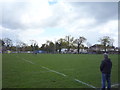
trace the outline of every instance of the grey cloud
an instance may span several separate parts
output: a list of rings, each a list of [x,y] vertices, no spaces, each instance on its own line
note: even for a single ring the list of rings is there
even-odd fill
[[[117,12],[118,7],[118,3],[112,2],[111,3],[109,2],[104,3],[106,2],[101,3],[103,2],[83,2],[85,3],[81,2],[70,2],[72,3],[68,3],[73,7],[69,10],[72,12],[68,13],[64,11],[64,8],[56,8],[53,13],[55,14],[50,17],[46,19],[41,23],[43,24],[38,24],[40,23],[34,25],[34,23],[31,27],[31,28],[34,27],[43,27],[41,28],[48,27],[55,27],[60,25],[63,20],[65,20],[66,23],[75,22],[75,21],[80,19],[83,18],[94,18],[96,19],[98,23],[96,23],[96,25],[102,23],[104,23],[110,20],[117,19],[118,11]],[[4,27],[14,29],[18,29],[18,28],[20,29],[27,28],[25,24],[24,26],[20,21],[20,18],[21,14],[22,14],[26,11],[24,11],[27,7],[27,3],[25,2],[16,2],[14,3],[0,3],[0,7],[2,7],[2,23],[0,23]],[[73,13],[77,14],[73,17],[72,18],[70,14],[75,14]]]
[[[84,17],[85,15],[92,18],[93,16],[97,21],[102,23],[107,21],[110,20],[118,19],[118,3],[116,2],[73,2],[71,3],[70,3],[74,8],[75,6],[74,11],[77,12],[80,16],[82,14]],[[81,9],[80,9],[81,7],[83,11],[81,13]]]
[[[12,29],[24,28],[24,24],[23,26],[20,22],[20,16],[23,12],[23,10],[24,10],[26,6],[25,7],[26,3],[24,2],[18,2],[12,3],[8,2],[10,3],[4,2],[5,3],[0,3],[1,4],[3,5],[0,6],[2,9],[1,13],[2,11],[2,21],[1,19],[2,22],[0,24],[4,27]]]
[[[100,25],[105,23],[111,20],[117,20],[118,18],[118,3],[116,2],[70,2],[65,5],[69,5],[68,4],[72,6],[73,7],[69,8],[70,13],[69,11],[69,13],[65,12],[63,11],[65,10],[57,10],[59,8],[56,8],[56,10],[54,13],[54,15],[48,19],[43,23],[45,26],[56,27],[54,26],[58,26],[62,23],[59,23],[64,20],[65,20],[65,22],[70,24],[79,20],[83,18],[94,18],[96,21],[95,25],[93,25],[91,26],[90,24],[90,27]],[[72,15],[75,14],[72,18],[71,15]]]

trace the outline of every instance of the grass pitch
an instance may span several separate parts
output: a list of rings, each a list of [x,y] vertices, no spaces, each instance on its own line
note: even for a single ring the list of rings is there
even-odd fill
[[[101,60],[103,59],[103,55],[99,55],[95,54],[94,55],[88,54],[47,54],[40,54],[36,55],[30,54],[3,54],[2,57],[2,87],[5,88],[92,88],[86,85],[75,81],[74,79],[77,79],[81,81],[94,86],[95,87],[100,88],[101,86],[101,73],[99,68],[100,66]],[[110,55],[109,57],[111,58],[113,65],[112,69],[111,80],[112,84],[114,84],[118,83],[118,55]],[[49,69],[47,69],[43,68],[43,66],[47,68]],[[63,74],[67,76],[63,76],[60,74]]]

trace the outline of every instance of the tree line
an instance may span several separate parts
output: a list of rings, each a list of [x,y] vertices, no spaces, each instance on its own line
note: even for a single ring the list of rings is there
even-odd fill
[[[23,51],[34,51],[41,50],[46,52],[47,53],[61,53],[61,51],[63,48],[67,49],[66,52],[70,52],[72,48],[73,50],[76,49],[78,54],[79,53],[80,53],[81,50],[86,49],[88,52],[88,50],[90,51],[92,47],[96,47],[100,49],[104,50],[104,52],[107,52],[109,48],[110,49],[114,49],[114,51],[116,51],[116,47],[114,46],[113,45],[114,41],[111,37],[107,36],[102,37],[97,41],[101,43],[100,44],[90,45],[90,43],[87,43],[87,46],[84,45],[84,42],[88,41],[87,40],[85,37],[81,36],[77,38],[75,38],[70,35],[67,35],[69,36],[65,36],[64,38],[61,38],[55,41],[55,42],[48,40],[47,39],[46,43],[43,43],[41,47],[39,47],[37,41],[33,40],[30,40],[31,44],[32,45],[27,45],[27,44],[21,41],[17,41],[16,44],[17,45],[14,45],[12,40],[8,38],[6,38],[0,39],[0,44],[2,47],[2,51],[3,53],[8,50],[20,52]],[[97,50],[100,51],[102,50]]]

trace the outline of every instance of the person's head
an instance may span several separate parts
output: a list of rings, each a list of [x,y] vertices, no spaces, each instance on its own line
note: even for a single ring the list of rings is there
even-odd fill
[[[108,58],[108,54],[106,53],[104,53],[104,57],[105,59]]]

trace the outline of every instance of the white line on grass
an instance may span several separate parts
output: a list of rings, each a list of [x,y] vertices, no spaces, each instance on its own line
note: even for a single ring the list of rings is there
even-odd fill
[[[83,84],[93,88],[97,88],[95,87],[94,86],[81,81],[77,79],[73,79],[76,81]]]
[[[116,87],[117,85],[117,88],[120,84],[114,84],[110,86],[112,87]]]
[[[23,58],[22,60],[23,60],[32,64],[36,64]]]
[[[66,76],[68,76],[64,74],[56,71],[43,66],[40,66],[43,68],[51,72],[52,72],[56,73],[65,77]],[[79,83],[83,84],[92,88],[96,89],[97,88],[92,85],[86,83],[77,79],[73,79]],[[32,64],[36,64],[34,63],[33,62],[23,58],[21,59]],[[20,57],[19,56],[19,58],[20,58]]]
[[[117,87],[120,85],[120,84],[114,84],[110,86],[112,87],[110,88]],[[107,86],[106,87],[107,89]]]
[[[46,67],[43,66],[41,67],[47,70],[58,74],[64,76],[68,76],[64,74],[56,71],[54,70],[52,70]]]
[[[18,56],[15,56],[22,59],[23,60],[32,64],[36,64],[31,61],[25,59]]]
[[[56,71],[43,66],[40,66],[43,68],[51,72],[53,72],[63,76],[67,76],[64,74]],[[21,59],[32,64],[36,64],[32,62],[23,58]]]
[[[51,72],[53,72],[63,76],[67,76],[64,74],[56,71],[43,66],[40,66],[43,68]],[[23,58],[21,59],[32,64],[36,64],[26,59]]]

